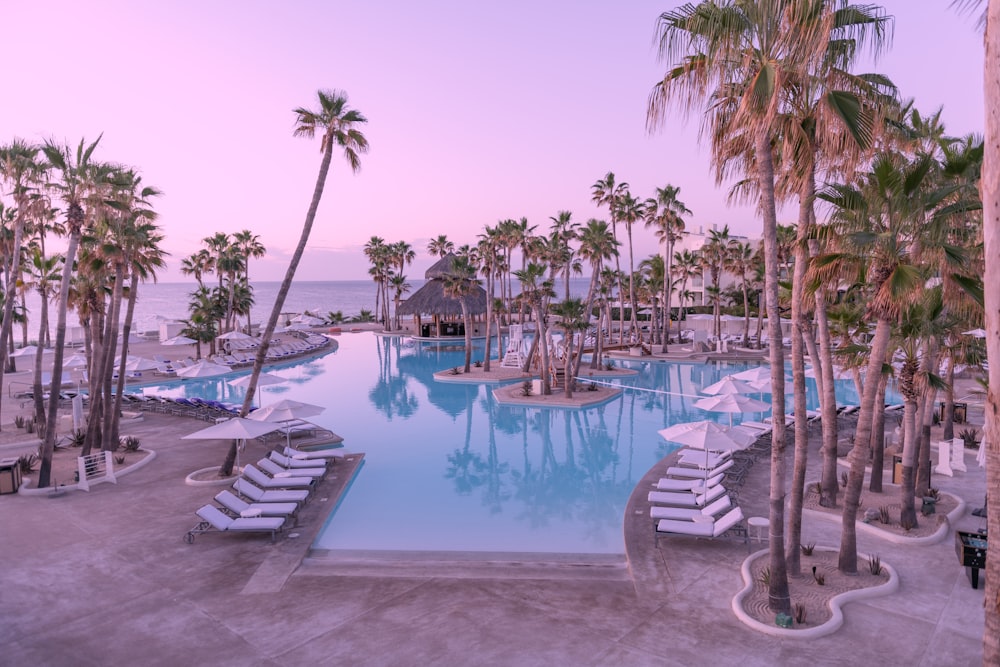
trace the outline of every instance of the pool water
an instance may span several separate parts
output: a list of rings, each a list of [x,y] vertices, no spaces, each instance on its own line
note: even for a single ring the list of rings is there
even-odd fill
[[[614,363],[637,370],[639,375],[615,380],[629,389],[602,406],[569,410],[498,406],[490,386],[434,382],[433,372],[464,364],[462,346],[416,343],[400,338],[361,333],[339,336],[339,350],[324,357],[268,369],[289,382],[263,388],[263,404],[283,398],[324,405],[327,411],[310,420],[343,436],[345,451],[366,453],[365,464],[316,541],[315,548],[335,550],[473,551],[623,554],[622,523],[624,507],[636,483],[650,467],[676,447],[657,436],[657,430],[678,422],[710,418],[728,424],[729,416],[693,408],[699,389],[748,366],[729,362],[700,363],[620,361]],[[229,386],[224,379],[213,378],[145,388],[146,393],[242,402],[243,390]],[[838,402],[858,403],[852,382],[838,382]],[[251,443],[245,456],[252,461],[264,451]],[[816,407],[815,385],[811,384],[809,407]],[[766,415],[757,412],[744,417],[757,420]],[[472,358],[482,358],[481,342]]]

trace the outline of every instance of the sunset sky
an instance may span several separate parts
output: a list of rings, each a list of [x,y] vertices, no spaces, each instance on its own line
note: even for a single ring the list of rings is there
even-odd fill
[[[647,94],[664,70],[651,45],[656,17],[679,2],[459,2],[275,2],[255,1],[85,2],[11,2],[4,10],[5,92],[0,103],[0,140],[55,138],[73,143],[105,133],[96,157],[133,166],[166,193],[156,204],[172,261],[160,280],[179,280],[178,260],[197,249],[201,238],[217,231],[254,230],[270,252],[251,268],[254,279],[280,279],[299,234],[320,160],[318,141],[292,138],[294,106],[313,107],[317,88],[340,88],[370,121],[362,128],[372,146],[356,176],[336,157],[299,279],[366,279],[368,266],[359,249],[373,235],[410,242],[419,253],[409,277],[420,278],[429,262],[425,249],[428,238],[444,233],[457,244],[474,242],[477,234],[500,219],[526,217],[541,230],[559,210],[571,210],[576,221],[607,215],[590,203],[590,186],[610,169],[644,198],[666,183],[681,187],[681,198],[693,212],[688,229],[728,224],[734,233],[758,236],[753,208],[726,206],[726,188],[713,184],[706,148],[698,147],[698,117],[675,118],[663,132],[650,136],[644,126]],[[943,120],[950,135],[982,131],[982,38],[974,17],[951,7],[951,0],[888,0],[881,3],[896,19],[892,49],[876,65],[927,113],[945,105]],[[637,232],[636,258],[654,251],[652,233]]]

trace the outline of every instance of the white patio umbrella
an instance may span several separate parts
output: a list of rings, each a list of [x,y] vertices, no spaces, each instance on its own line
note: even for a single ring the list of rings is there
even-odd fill
[[[161,345],[168,346],[174,346],[191,345],[196,344],[197,341],[186,336],[179,335],[167,339],[160,342]]]
[[[770,380],[771,376],[771,367],[768,365],[761,365],[727,376],[734,379],[749,383],[756,383],[765,380]]]
[[[282,399],[276,403],[261,407],[248,416],[250,420],[272,422],[282,422],[303,419],[320,414],[325,411],[325,407],[300,402],[288,399]]]
[[[82,368],[87,366],[87,360],[85,356],[78,354],[74,354],[64,360],[63,364],[63,368]]]
[[[239,451],[244,448],[247,439],[254,438],[274,431],[279,428],[278,424],[250,420],[238,417],[234,417],[225,421],[182,437],[181,439],[216,439],[241,441],[237,448],[237,468],[239,468]]]
[[[705,453],[705,478],[708,479],[709,457],[709,452],[721,452],[744,448],[752,444],[756,437],[743,431],[739,431],[728,428],[712,421],[703,420],[692,422],[675,424],[657,432],[666,440],[682,444],[695,449],[702,449]]]
[[[853,372],[838,366],[834,366],[833,373],[834,380],[849,380],[853,379]],[[811,366],[805,370],[805,377],[810,378],[816,378],[816,367]]]
[[[658,431],[659,435],[666,440],[709,452],[720,452],[747,447],[754,442],[755,436],[744,431],[735,430],[713,421],[702,420],[698,421],[676,424]]]
[[[694,402],[693,406],[707,411],[729,413],[730,417],[730,426],[732,426],[732,415],[737,413],[762,412],[770,409],[771,405],[741,394],[728,394],[707,397]]]
[[[197,378],[212,377],[228,373],[232,370],[229,367],[207,361],[204,359],[192,365],[175,371],[178,377],[189,378]]]
[[[731,376],[725,376],[719,381],[701,389],[701,393],[709,395],[719,395],[759,393],[759,391],[749,383],[736,379]]]
[[[125,367],[126,371],[133,372],[139,372],[158,368],[161,364],[154,360],[142,357],[129,357],[126,362]]]

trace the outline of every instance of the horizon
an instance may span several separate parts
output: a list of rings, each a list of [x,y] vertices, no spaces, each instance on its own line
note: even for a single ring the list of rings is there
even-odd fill
[[[610,170],[643,199],[668,183],[681,188],[680,197],[693,212],[688,229],[728,224],[734,234],[757,237],[760,224],[753,205],[726,205],[728,183],[716,187],[708,165],[709,150],[698,144],[698,112],[686,120],[674,113],[662,133],[646,134],[645,99],[666,65],[657,61],[651,41],[657,16],[682,3],[642,0],[612,9],[599,3],[537,6],[522,0],[497,8],[445,1],[333,7],[314,2],[292,9],[267,3],[225,1],[206,5],[188,0],[162,5],[136,5],[118,0],[82,5],[64,0],[41,1],[8,7],[8,50],[32,55],[31,66],[8,71],[9,102],[0,108],[4,140],[57,138],[72,143],[104,135],[95,157],[133,166],[165,195],[155,202],[169,257],[164,281],[185,282],[177,267],[210,233],[251,229],[268,249],[267,257],[251,263],[251,280],[281,280],[315,184],[319,142],[292,138],[295,106],[313,107],[318,88],[340,88],[370,121],[361,128],[372,145],[355,177],[336,156],[298,280],[357,280],[369,267],[360,249],[371,235],[409,242],[419,254],[408,273],[421,276],[434,259],[425,251],[427,240],[442,233],[459,246],[502,218],[525,218],[542,230],[559,210],[571,210],[575,221],[608,217],[590,202],[590,186]],[[888,75],[925,115],[944,105],[943,119],[949,136],[983,131],[982,42],[976,18],[941,3],[880,2],[895,19],[893,44],[873,69]],[[116,60],[116,86],[95,86],[90,76],[67,76],[66,64],[71,58],[76,72],[99,72],[107,66],[106,50],[75,48],[81,34],[131,56]],[[640,225],[635,230],[636,257],[648,255],[657,248],[652,234]],[[783,224],[794,218],[793,206],[778,217]],[[38,30],[45,26],[45,48],[38,48]],[[346,26],[331,40],[329,25]]]

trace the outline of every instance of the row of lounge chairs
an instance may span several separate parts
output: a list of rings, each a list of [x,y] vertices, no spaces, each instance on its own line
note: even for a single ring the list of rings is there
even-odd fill
[[[192,543],[197,534],[215,531],[230,533],[268,533],[273,543],[281,531],[297,524],[299,511],[310,498],[318,483],[327,473],[330,459],[340,455],[330,452],[301,452],[287,448],[284,453],[273,451],[255,465],[245,465],[242,474],[235,482],[232,489],[222,491],[214,497],[215,504],[206,504],[195,511],[200,520],[184,537],[187,543]]]
[[[716,538],[733,531],[746,536],[747,532],[743,523],[744,515],[737,503],[738,489],[749,469],[758,458],[765,455],[770,448],[771,425],[763,423],[748,423],[737,428],[751,431],[756,437],[752,445],[742,450],[718,452],[690,449],[681,449],[675,465],[667,468],[665,477],[659,479],[655,489],[648,493],[647,500],[651,503],[650,516],[655,522],[656,533]]]
[[[238,416],[241,405],[195,398],[170,398],[158,396],[150,396],[123,394],[123,403],[135,409],[198,419],[209,422],[213,422]]]

